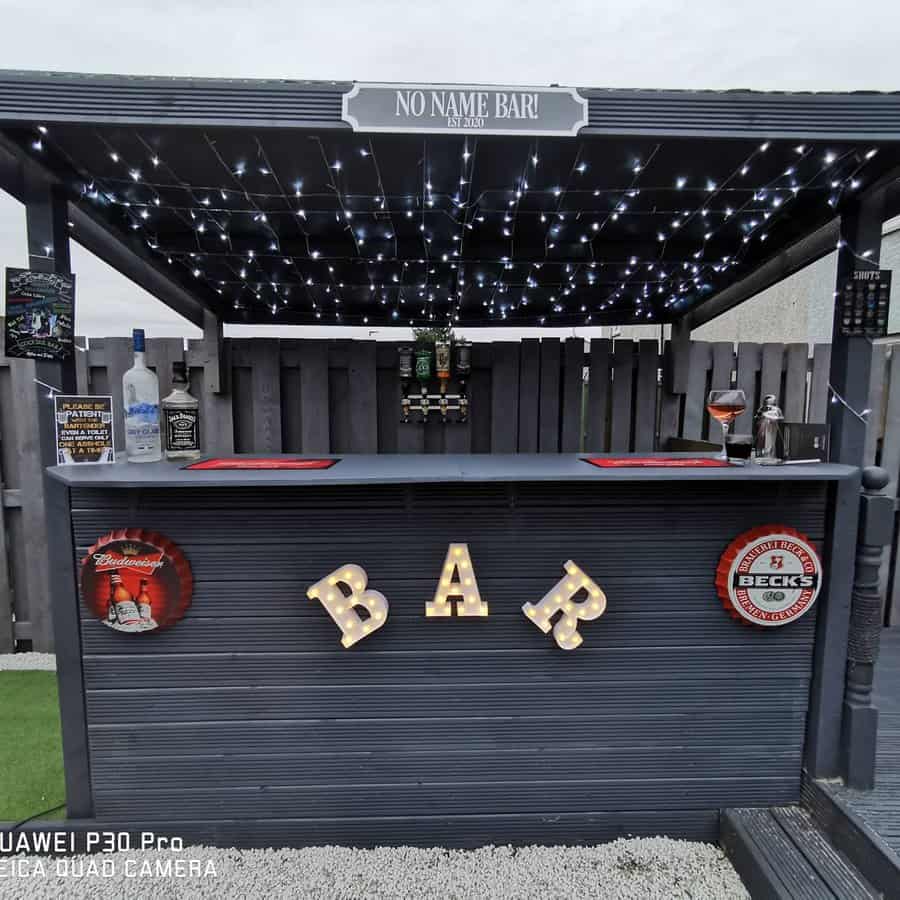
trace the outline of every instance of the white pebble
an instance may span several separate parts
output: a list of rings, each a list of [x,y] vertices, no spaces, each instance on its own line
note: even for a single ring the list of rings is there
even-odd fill
[[[55,671],[56,667],[56,660],[54,654],[34,652],[24,652],[11,654],[0,654],[0,671],[44,670]]]
[[[747,900],[749,895],[721,850],[713,845],[657,837],[620,840],[589,847],[487,846],[472,851],[402,847],[365,850],[332,846],[295,849],[246,850],[188,847],[180,852],[138,852],[92,857],[98,863],[103,859],[116,861],[113,877],[58,877],[55,860],[42,858],[47,870],[46,877],[0,877],[0,898],[106,898],[152,900],[156,898],[308,898],[318,900],[510,900],[570,900],[601,897],[605,900],[699,900]],[[162,861],[179,858],[213,862],[216,875],[186,877],[126,876],[125,859],[135,860],[131,871],[140,871],[141,860]],[[76,857],[68,863],[87,862],[91,857]]]

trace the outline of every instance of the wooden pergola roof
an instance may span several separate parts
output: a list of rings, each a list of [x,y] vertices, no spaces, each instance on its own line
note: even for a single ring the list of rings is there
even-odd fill
[[[289,324],[558,326],[703,321],[745,297],[744,284],[763,286],[836,247],[838,218],[871,190],[887,190],[890,206],[900,204],[894,180],[900,166],[900,94],[789,94],[578,89],[587,102],[587,123],[574,137],[460,134],[356,133],[341,117],[341,101],[353,84],[148,78],[0,72],[0,186],[20,196],[26,170],[39,172],[63,187],[69,200],[71,235],[196,322],[207,309],[224,321]],[[867,247],[848,248],[864,260]]]

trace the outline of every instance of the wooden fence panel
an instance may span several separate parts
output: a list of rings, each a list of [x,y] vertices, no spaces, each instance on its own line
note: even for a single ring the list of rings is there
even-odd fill
[[[760,345],[755,343],[743,342],[738,345],[737,358],[737,376],[736,387],[745,392],[747,404],[746,411],[736,418],[734,427],[735,433],[750,433],[752,429],[752,420],[759,403],[758,377],[761,361]]]
[[[536,339],[524,339],[521,343],[520,362],[518,449],[520,453],[538,453],[539,443],[540,365],[540,341]]]
[[[318,341],[303,342],[300,353],[301,413],[302,453],[307,454],[327,454],[330,450],[329,380],[328,375],[328,348],[326,342]]]
[[[516,453],[518,444],[519,392],[520,363],[518,342],[496,342],[491,345],[493,353],[491,388],[491,453]]]
[[[608,446],[608,431],[610,391],[610,369],[611,341],[607,339],[594,339],[590,345],[590,365],[589,372],[585,451],[605,453]]]
[[[580,452],[583,442],[583,432],[582,428],[584,389],[584,342],[582,338],[573,337],[565,340],[564,351],[563,391],[561,435],[560,448],[562,452]]]
[[[731,388],[734,365],[734,346],[729,342],[716,342],[711,344],[712,371],[709,383],[709,390],[722,390]],[[706,429],[706,439],[717,442],[721,440],[721,427],[715,419],[707,416]]]
[[[637,452],[651,452],[656,449],[657,409],[659,386],[659,371],[660,361],[657,340],[640,340],[638,344],[637,376],[635,392],[634,414],[635,420],[633,449]]]
[[[540,391],[539,414],[539,452],[558,452],[560,445],[559,425],[560,421],[560,393],[561,351],[559,338],[546,338],[540,342]]]
[[[214,393],[204,385],[206,351],[200,341],[148,340],[147,362],[157,369],[163,396],[169,389],[172,361],[185,357],[194,394],[200,399],[203,447],[208,454],[295,452],[307,454],[379,452],[577,452],[583,445],[589,452],[650,452],[671,436],[719,439],[719,428],[705,417],[707,389],[736,385],[747,392],[748,409],[735,426],[746,433],[762,392],[776,393],[789,420],[824,421],[827,414],[830,346],[793,344],[690,343],[686,393],[673,393],[658,377],[672,350],[666,343],[661,356],[657,341],[594,340],[586,351],[582,338],[550,339],[473,345],[473,372],[469,380],[470,422],[444,424],[435,408],[427,425],[402,425],[396,343],[336,340],[228,339],[222,345],[228,393]],[[41,473],[31,442],[38,440],[34,417],[39,403],[32,362],[0,360],[0,464],[4,503],[0,511],[0,539],[25,549],[4,560],[0,542],[0,650],[11,642],[10,597],[16,616],[15,639],[33,639],[36,650],[49,648],[46,573],[39,561],[43,521]],[[873,350],[871,416],[866,455],[889,469],[893,496],[900,481],[900,355],[878,344]],[[129,338],[77,339],[76,369],[79,390],[113,394],[117,448],[123,450],[121,377],[133,360]],[[900,584],[886,583],[891,565],[886,564],[881,578],[896,620],[900,620]],[[452,379],[448,391],[457,394],[459,385]],[[583,381],[586,361],[589,373],[587,389]]]
[[[378,453],[377,433],[377,388],[376,365],[376,341],[362,341],[357,343],[348,363],[348,371],[350,434],[350,453]]]
[[[806,421],[811,423],[822,424],[826,423],[829,399],[828,394],[831,348],[831,344],[816,344],[813,349],[812,368],[809,389],[809,401]]]
[[[616,341],[614,345],[612,373],[612,392],[610,434],[610,452],[628,452],[631,446],[633,386],[634,360],[634,344],[630,341]]]
[[[792,343],[787,346],[785,353],[785,369],[784,392],[778,396],[781,398],[783,412],[786,420],[793,422],[803,422],[805,417],[808,364],[808,345],[804,343]]]
[[[681,436],[695,440],[703,439],[703,429],[707,395],[708,375],[711,362],[711,351],[710,344],[706,342],[692,342],[687,389],[684,406],[684,418]]]
[[[874,465],[877,459],[879,447],[885,431],[887,414],[889,369],[890,361],[888,344],[874,344],[872,349],[869,388],[867,405],[870,410],[863,455],[864,465]]]

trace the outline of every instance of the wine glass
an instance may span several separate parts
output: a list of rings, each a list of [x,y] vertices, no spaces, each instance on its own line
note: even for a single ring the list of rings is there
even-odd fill
[[[727,447],[727,438],[731,424],[746,408],[746,398],[743,390],[713,390],[709,392],[707,400],[707,409],[710,415],[721,423],[723,434],[723,451],[719,458],[728,460]]]

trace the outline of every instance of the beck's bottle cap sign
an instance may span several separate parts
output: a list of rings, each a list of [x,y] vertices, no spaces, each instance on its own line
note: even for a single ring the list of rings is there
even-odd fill
[[[720,599],[732,616],[760,626],[780,626],[794,621],[811,609],[820,591],[822,574],[821,561],[810,540],[799,531],[784,525],[766,525],[745,532],[732,541],[721,557],[716,574],[716,586]]]

